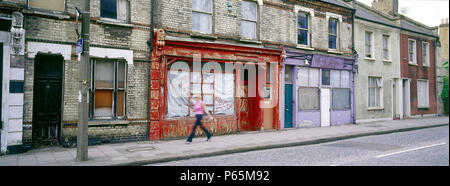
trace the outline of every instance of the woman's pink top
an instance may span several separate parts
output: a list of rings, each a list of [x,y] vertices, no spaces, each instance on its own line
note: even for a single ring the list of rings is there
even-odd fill
[[[197,114],[204,114],[203,108],[202,103],[203,105],[203,101],[200,100],[198,101],[194,104],[194,112]]]

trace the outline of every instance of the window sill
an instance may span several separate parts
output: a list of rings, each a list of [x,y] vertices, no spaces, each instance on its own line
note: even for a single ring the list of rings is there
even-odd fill
[[[384,107],[370,107],[366,110],[371,111],[377,111],[384,110]]]
[[[418,64],[416,63],[408,63],[408,65],[413,66],[418,66]]]
[[[191,33],[190,36],[196,38],[208,39],[215,40],[218,38],[216,37],[211,34],[207,34],[194,32],[195,33]]]
[[[383,59],[382,61],[386,63],[392,63],[392,61],[390,60]]]
[[[70,19],[70,16],[68,15],[66,15],[62,12],[54,10],[55,11],[49,10],[34,9],[30,10],[23,10],[24,13],[28,13],[33,14],[47,16],[56,18],[61,19]]]
[[[103,126],[120,125],[128,125],[129,123],[129,121],[125,120],[90,120],[92,121],[88,121],[88,125],[91,126]]]
[[[132,28],[133,26],[132,24],[124,23],[126,22],[121,22],[116,20],[110,19],[100,18],[100,20],[97,20],[97,23],[109,25],[111,25],[125,27]]]
[[[367,60],[372,61],[376,61],[376,59],[374,58],[365,57],[364,59]]]
[[[343,52],[339,52],[339,51],[333,49],[329,49],[327,52],[329,53],[341,55],[343,54]]]
[[[312,48],[311,48],[307,46],[298,44],[296,47],[298,49],[306,50],[313,51],[316,49]]]
[[[252,39],[248,39],[242,38],[241,37],[240,42],[247,43],[258,44],[262,44],[262,42],[257,40]]]

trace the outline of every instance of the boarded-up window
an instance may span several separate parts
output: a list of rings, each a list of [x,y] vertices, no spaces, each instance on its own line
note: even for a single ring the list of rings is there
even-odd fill
[[[29,0],[29,6],[33,8],[45,9],[50,10],[54,10],[63,12],[65,8],[65,0]]]
[[[299,110],[317,110],[320,108],[319,105],[319,88],[307,87],[299,87],[298,90],[298,100]]]
[[[126,86],[126,65],[124,61],[114,60],[93,59],[90,69],[94,69],[92,73],[93,81],[91,85],[93,86],[90,89],[90,94],[92,95],[90,103],[91,105],[89,110],[90,112],[90,116],[94,119],[112,119],[123,118],[125,115],[125,108]]]
[[[332,93],[332,106],[333,110],[346,110],[350,109],[350,89],[348,88],[333,88]]]
[[[417,80],[418,102],[418,107],[421,108],[428,108],[429,106],[429,93],[428,80]]]

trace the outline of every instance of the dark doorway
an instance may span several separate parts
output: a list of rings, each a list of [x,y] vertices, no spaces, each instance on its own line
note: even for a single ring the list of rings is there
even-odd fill
[[[32,142],[34,147],[59,144],[61,124],[61,111],[62,89],[63,56],[59,55],[53,55],[39,54],[35,56],[34,66],[34,71],[33,116],[32,136],[33,140]]]

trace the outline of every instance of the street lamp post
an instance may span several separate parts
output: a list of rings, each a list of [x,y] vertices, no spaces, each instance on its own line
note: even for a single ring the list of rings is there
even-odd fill
[[[90,15],[90,0],[85,0],[85,10],[81,13],[82,19],[82,29],[81,33],[82,45],[82,49],[80,65],[80,76],[79,105],[78,130],[77,133],[77,152],[76,161],[87,161],[88,157],[88,104],[87,100],[88,86],[88,79],[89,55],[89,37]]]

